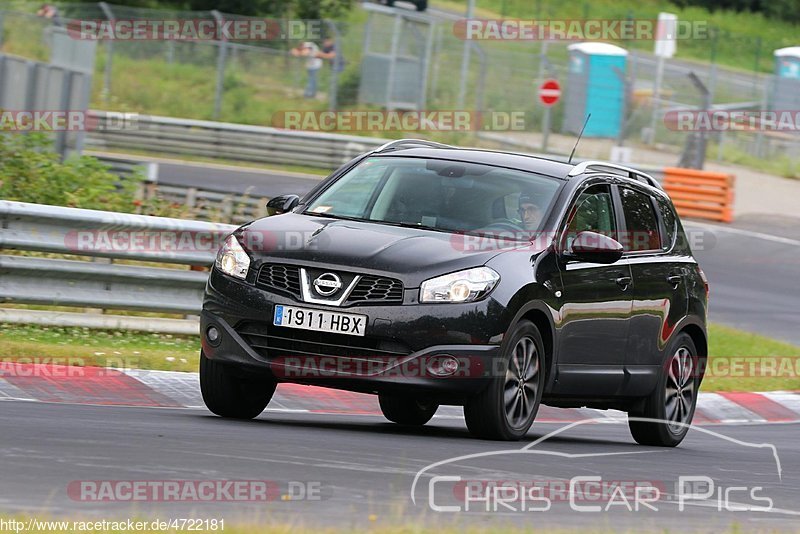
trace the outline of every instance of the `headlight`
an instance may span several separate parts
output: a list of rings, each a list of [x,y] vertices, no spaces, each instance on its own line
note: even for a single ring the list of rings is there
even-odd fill
[[[425,281],[420,286],[420,302],[449,302],[453,303],[474,301],[483,298],[495,287],[500,278],[499,274],[490,268],[486,267],[479,267],[449,274]]]
[[[216,268],[226,274],[242,279],[246,279],[250,264],[250,259],[248,255],[234,236],[230,235],[225,241],[218,251],[215,262]]]

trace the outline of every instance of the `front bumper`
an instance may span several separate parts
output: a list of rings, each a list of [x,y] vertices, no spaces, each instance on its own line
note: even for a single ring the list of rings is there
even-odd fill
[[[500,323],[502,315],[499,305],[490,299],[470,304],[392,305],[371,305],[336,308],[305,303],[230,278],[213,270],[207,285],[201,321],[201,336],[204,355],[211,359],[229,363],[247,371],[268,374],[280,381],[317,385],[360,392],[423,395],[445,402],[457,403],[483,389],[497,367],[503,329]],[[282,304],[368,315],[365,338],[292,329],[271,325],[275,304]],[[431,371],[431,365],[451,357],[459,362],[458,370],[447,376],[440,376]],[[220,334],[214,342],[209,339],[208,330],[214,326]]]

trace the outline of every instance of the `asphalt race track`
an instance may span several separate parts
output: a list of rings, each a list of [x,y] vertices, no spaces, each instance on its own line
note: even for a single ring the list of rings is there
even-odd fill
[[[697,232],[707,240],[707,246],[694,246],[692,251],[708,277],[710,286],[709,309],[710,320],[800,345],[800,242],[796,229],[800,220],[783,217],[746,216],[739,219],[732,225],[710,225],[684,221],[687,232]]]
[[[324,177],[306,174],[254,169],[248,169],[244,167],[221,166],[205,164],[190,164],[159,162],[159,182],[168,185],[179,185],[189,187],[196,187],[209,190],[270,197],[286,194],[304,194],[320,181]]]
[[[0,420],[4,429],[0,477],[5,488],[0,507],[32,514],[68,515],[102,519],[134,516],[147,518],[206,517],[229,521],[290,522],[313,525],[366,527],[370,522],[490,525],[514,524],[663,529],[693,528],[716,529],[739,522],[744,528],[785,529],[796,528],[800,506],[800,456],[796,424],[723,426],[709,430],[693,429],[679,449],[663,449],[635,445],[623,424],[590,424],[569,429],[538,444],[533,454],[507,453],[458,461],[424,472],[416,488],[416,505],[409,498],[416,472],[432,463],[458,456],[493,451],[518,450],[529,442],[507,443],[470,439],[461,420],[437,418],[421,429],[406,429],[374,416],[292,414],[267,412],[255,421],[241,422],[220,419],[203,410],[113,407],[7,401],[0,403]],[[457,475],[471,481],[490,479],[551,481],[598,474],[605,481],[647,481],[664,492],[660,500],[652,502],[656,512],[642,505],[638,512],[618,503],[608,512],[578,512],[554,493],[548,511],[519,511],[519,502],[510,510],[477,502],[469,512],[435,512],[428,506],[428,487],[433,475]],[[280,491],[271,502],[86,502],[70,488],[80,481],[161,480],[270,480]],[[677,475],[709,476],[715,487],[709,500],[686,502],[682,512],[671,498]],[[436,482],[432,496],[435,505],[459,503],[453,484]],[[316,495],[312,500],[287,497],[291,481],[303,483]],[[536,424],[528,435],[531,442],[564,425]],[[773,511],[724,511],[747,505],[766,507],[769,498]],[[574,504],[607,507],[608,501],[587,501]],[[771,448],[751,446],[767,442],[775,447],[776,457]]]

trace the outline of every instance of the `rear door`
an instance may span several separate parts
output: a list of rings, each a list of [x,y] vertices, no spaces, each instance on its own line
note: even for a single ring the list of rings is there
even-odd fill
[[[687,313],[688,304],[686,279],[688,259],[681,254],[675,253],[676,219],[671,206],[665,198],[633,185],[618,185],[617,190],[617,200],[623,214],[625,227],[620,240],[625,248],[624,258],[629,263],[633,279],[632,310],[626,355],[626,371],[632,375],[631,387],[646,392],[662,360],[663,351],[676,325]],[[637,375],[641,375],[641,380],[635,380]]]

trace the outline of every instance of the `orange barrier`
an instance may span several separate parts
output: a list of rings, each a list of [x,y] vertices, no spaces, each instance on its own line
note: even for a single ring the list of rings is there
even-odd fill
[[[664,176],[663,187],[671,198],[680,216],[691,218],[698,218],[728,223],[733,221],[733,210],[734,176],[729,174],[680,168],[664,168]]]

